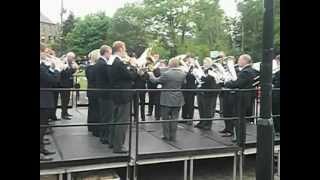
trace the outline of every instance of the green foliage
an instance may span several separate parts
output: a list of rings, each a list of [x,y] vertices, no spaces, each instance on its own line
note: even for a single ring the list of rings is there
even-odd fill
[[[263,0],[246,0],[238,3],[238,9],[242,16],[241,22],[239,25],[243,25],[243,47],[241,46],[244,52],[249,54],[253,57],[254,61],[259,61],[262,59],[263,37],[263,9],[264,3],[263,5]],[[280,50],[280,0],[275,0],[274,3],[274,42],[275,42],[274,46],[277,52]]]
[[[144,9],[140,6],[133,4],[127,4],[122,8],[118,9],[111,21],[111,27],[109,33],[111,42],[118,40],[125,42],[129,53],[134,52],[138,56],[143,53],[144,49],[148,47],[148,39],[149,37],[143,25],[144,21]]]
[[[91,50],[99,48],[103,44],[111,45],[115,40],[120,40],[125,42],[129,53],[134,52],[138,56],[148,47],[152,47],[153,52],[158,52],[162,58],[168,59],[178,54],[190,53],[197,56],[201,59],[209,55],[209,52],[214,50],[223,51],[228,55],[238,55],[245,52],[250,54],[255,61],[262,59],[262,52],[263,8],[263,0],[246,0],[238,3],[238,9],[242,16],[238,18],[225,17],[223,10],[219,6],[219,0],[145,0],[140,3],[128,3],[122,8],[118,9],[112,18],[108,17],[103,13],[92,14],[87,16],[83,19],[75,18],[72,13],[64,23],[63,28],[63,46],[64,51],[73,51],[80,56],[87,55]],[[280,0],[275,0],[275,34],[274,38],[276,50],[280,51]],[[57,44],[52,45],[56,48]]]
[[[72,32],[68,33],[65,40],[68,47],[68,51],[72,51],[76,53],[76,54],[80,56],[84,56],[94,49],[100,48],[102,46],[100,45],[111,43],[107,38],[107,34],[110,27],[111,19],[108,17],[103,13],[96,13],[98,14],[94,14],[85,16],[83,20],[81,20],[77,21],[74,28]]]

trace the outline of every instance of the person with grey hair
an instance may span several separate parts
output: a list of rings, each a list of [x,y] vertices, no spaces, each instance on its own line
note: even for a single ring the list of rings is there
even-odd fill
[[[239,71],[237,75],[238,76],[237,80],[225,82],[224,86],[225,88],[234,89],[252,89],[253,87],[255,72],[251,66],[251,56],[247,54],[243,54],[238,58]],[[245,92],[241,92],[241,93],[237,92],[237,106],[236,110],[237,114],[242,113],[240,114],[245,115],[248,108],[250,108],[253,96],[253,92],[251,91],[246,91]],[[233,136],[233,133],[228,133],[224,135],[222,136],[224,137],[229,137]],[[239,127],[238,123],[237,125],[236,132],[238,132],[237,130]],[[239,101],[241,97],[242,101]],[[242,104],[239,103],[241,102]]]
[[[76,55],[72,52],[68,52],[66,56],[66,68],[61,71],[60,76],[60,87],[63,88],[72,88],[74,84],[74,78],[73,76],[76,72],[79,67],[75,61],[75,59]],[[62,108],[61,114],[61,118],[66,120],[70,120],[72,115],[71,116],[68,112],[68,106],[70,99],[70,91],[62,91],[60,92],[61,100],[61,110]]]
[[[169,60],[169,69],[165,72],[160,75],[160,77],[155,77],[153,73],[149,72],[149,77],[150,81],[154,82],[158,82],[162,84],[162,89],[181,89],[182,85],[186,77],[186,73],[178,67],[180,64],[179,59],[173,58]],[[184,99],[182,92],[178,91],[166,91],[161,93],[160,98],[161,112],[161,116],[162,120],[177,120],[179,116],[179,112],[181,107],[185,104]],[[178,122],[162,122],[163,132],[163,140],[176,141],[176,137],[177,127]]]

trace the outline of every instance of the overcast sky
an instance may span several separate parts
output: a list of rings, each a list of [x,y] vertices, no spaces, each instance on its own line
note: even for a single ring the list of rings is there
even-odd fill
[[[131,2],[142,1],[140,0],[64,0],[64,8],[68,11],[70,10],[74,12],[75,16],[80,17],[84,16],[88,14],[97,12],[98,11],[103,11],[110,17],[115,13],[117,9],[122,7],[127,2]],[[60,22],[60,14],[59,16],[61,5],[61,0],[40,0],[40,11],[55,23]],[[237,15],[236,5],[235,0],[220,0],[220,4],[221,8],[225,11],[227,16],[233,16]],[[64,15],[65,18],[68,15]]]

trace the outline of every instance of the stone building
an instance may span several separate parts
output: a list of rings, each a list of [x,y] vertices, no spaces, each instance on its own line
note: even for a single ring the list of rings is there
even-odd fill
[[[46,43],[47,43],[55,41],[58,37],[59,28],[57,24],[54,23],[48,18],[43,14],[40,11],[40,41]]]

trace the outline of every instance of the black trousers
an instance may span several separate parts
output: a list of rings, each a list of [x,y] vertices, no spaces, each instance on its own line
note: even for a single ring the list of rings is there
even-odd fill
[[[128,129],[129,125],[111,125],[110,128],[109,143],[113,145],[114,152],[115,151],[119,151],[123,149],[124,148],[123,146],[125,142],[127,129]],[[113,107],[113,112],[114,114],[111,122],[114,123],[129,123],[130,117],[130,103],[125,103],[127,104],[114,104]]]
[[[100,108],[99,105],[98,98],[94,96],[88,96],[88,109],[87,122],[90,123],[98,123],[100,121],[99,114],[100,114],[99,109]],[[98,131],[98,126],[88,126],[88,131],[89,131],[95,134],[99,134]]]
[[[61,114],[62,116],[66,116],[68,113],[68,107],[70,99],[70,93],[71,95],[70,91],[62,91],[60,92],[61,100],[61,106],[62,110]]]
[[[155,105],[155,118],[156,120],[160,120],[161,113],[160,110],[161,112],[160,99],[160,93],[158,92],[149,92],[149,97],[148,112],[149,114],[153,114],[152,113]]]
[[[146,93],[144,92],[139,92],[138,99],[138,101],[133,100],[134,104],[133,102],[133,110],[137,109],[135,107],[140,105],[140,110],[141,120],[144,121],[145,121],[145,97]],[[132,111],[135,113],[133,114],[138,114],[139,112]],[[134,98],[135,99],[137,95],[135,93]]]
[[[56,117],[56,113],[58,102],[59,92],[55,91],[54,93],[53,91],[54,97],[54,106],[55,106],[50,112],[49,118],[51,119],[55,119]]]
[[[195,94],[192,92],[183,92],[184,99],[185,103],[182,108],[182,118],[185,119],[193,119],[194,113],[194,106]]]
[[[109,99],[99,98],[99,104],[100,118],[100,123],[111,123],[112,121],[113,115],[113,111],[114,107],[112,99]],[[100,140],[103,141],[108,141],[110,144],[110,127],[113,125],[108,125],[104,126],[99,126]]]
[[[40,125],[48,125],[48,122],[49,116],[52,111],[52,109],[41,109],[40,107]],[[45,133],[47,128],[40,128],[40,150],[44,149],[43,138],[44,140]]]
[[[237,115],[237,100],[236,102],[237,96],[235,93],[224,92],[222,95],[223,100],[222,102],[223,110],[223,114],[222,112],[223,117],[236,117]],[[226,129],[229,133],[233,133],[233,129],[235,124],[235,121],[233,120],[225,120],[225,131]]]
[[[198,97],[198,103],[200,118],[212,118],[212,110],[216,105],[216,101],[217,95],[209,95],[211,96],[199,94]],[[212,121],[200,121],[198,125],[199,126],[201,126],[205,128],[211,128],[212,126]]]
[[[253,114],[255,106],[255,98],[252,96],[249,101],[248,103],[248,107],[246,109],[246,114],[244,115],[248,116],[252,116],[255,114]],[[250,122],[252,123],[254,122],[254,118],[250,118],[246,120]]]
[[[280,97],[276,96],[273,96],[272,103],[272,114],[275,115],[280,115]],[[280,133],[280,117],[274,117],[273,119],[274,125],[274,129],[276,133]]]

